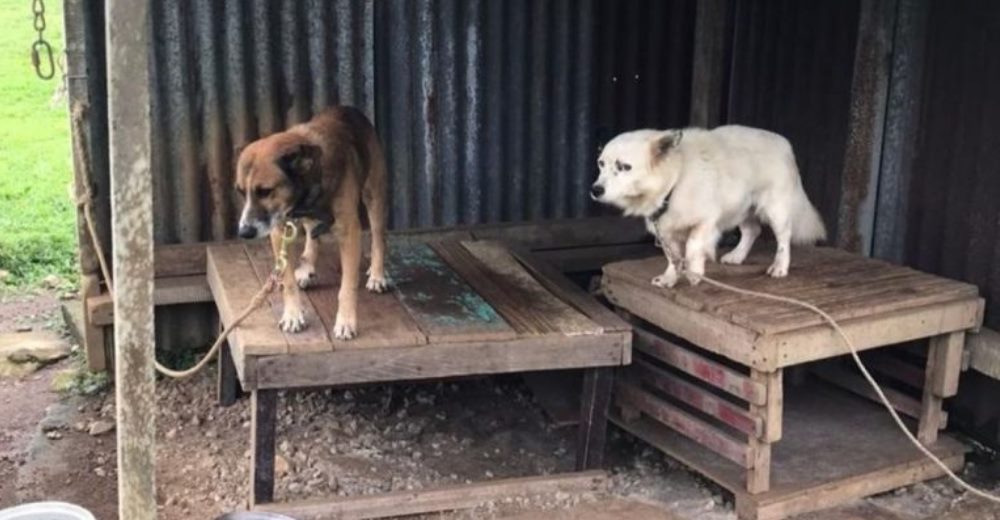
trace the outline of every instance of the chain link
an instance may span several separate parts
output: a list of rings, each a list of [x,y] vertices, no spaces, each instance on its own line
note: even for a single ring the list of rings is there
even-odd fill
[[[46,28],[45,11],[44,0],[33,0],[32,5],[32,12],[34,16],[33,23],[33,27],[38,36],[36,40],[31,47],[31,60],[37,76],[41,79],[46,80],[52,79],[55,75],[56,70],[52,47],[44,38],[44,32]]]

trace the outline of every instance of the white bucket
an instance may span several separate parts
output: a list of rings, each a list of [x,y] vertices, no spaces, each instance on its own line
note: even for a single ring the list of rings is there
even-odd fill
[[[76,505],[62,502],[39,502],[22,505],[12,508],[0,510],[0,520],[97,520],[90,512]]]

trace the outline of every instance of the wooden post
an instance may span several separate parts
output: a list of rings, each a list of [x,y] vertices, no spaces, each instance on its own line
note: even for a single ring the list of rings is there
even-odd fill
[[[219,350],[218,371],[218,393],[219,405],[223,407],[228,407],[236,403],[240,394],[240,386],[237,375],[236,368],[232,356],[231,348],[227,343],[223,343]]]
[[[106,0],[106,22],[112,218],[116,315],[115,344],[119,518],[133,520],[151,520],[156,518],[154,470],[155,460],[155,405],[154,344],[152,182],[150,159],[149,37],[150,17],[148,0]]]
[[[88,369],[93,372],[103,371],[107,369],[107,359],[105,353],[105,330],[103,326],[94,324],[86,307],[89,297],[101,295],[100,280],[98,274],[81,274],[80,296],[84,304],[83,321],[81,329]]]
[[[691,91],[690,126],[713,127],[723,123],[723,109],[726,96],[723,91],[728,68],[726,46],[731,39],[729,33],[729,15],[731,11],[731,0],[700,0],[696,5]]]
[[[251,451],[252,455],[250,478],[250,506],[272,502],[275,476],[274,472],[276,423],[277,391],[270,389],[252,391],[251,399],[251,418],[252,424]]]
[[[587,469],[597,469],[602,466],[605,447],[607,424],[607,417],[610,404],[611,391],[614,378],[614,369],[606,367],[586,369],[584,374],[581,404],[581,417],[578,433],[576,469],[580,471]]]
[[[782,431],[783,394],[782,369],[772,372],[763,372],[756,370],[751,370],[751,379],[755,382],[763,384],[766,389],[766,403],[762,405],[750,404],[750,414],[763,418],[763,432],[762,436],[749,435],[749,444],[751,455],[751,466],[747,473],[747,491],[752,494],[761,493],[770,490],[771,445],[781,439]]]
[[[922,443],[929,445],[937,442],[938,432],[945,424],[943,406],[944,398],[954,396],[957,392],[965,335],[964,330],[930,338],[929,344],[924,387],[917,436]]]

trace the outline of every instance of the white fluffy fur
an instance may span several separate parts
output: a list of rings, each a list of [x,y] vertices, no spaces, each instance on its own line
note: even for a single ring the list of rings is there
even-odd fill
[[[598,161],[600,174],[592,189],[593,199],[622,208],[626,216],[645,216],[651,234],[658,229],[668,262],[667,270],[652,281],[655,285],[672,287],[678,281],[677,263],[684,262],[689,281],[695,285],[704,273],[705,258],[714,260],[717,243],[723,232],[738,226],[741,231],[740,243],[720,260],[724,263],[738,264],[743,262],[760,232],[760,222],[770,225],[778,243],[774,260],[767,272],[774,277],[786,277],[790,261],[790,243],[812,243],[825,238],[826,232],[822,221],[803,189],[792,148],[787,140],[778,134],[759,129],[733,125],[713,129],[639,130],[618,135],[605,146]],[[649,219],[668,196],[670,206],[654,225]]]

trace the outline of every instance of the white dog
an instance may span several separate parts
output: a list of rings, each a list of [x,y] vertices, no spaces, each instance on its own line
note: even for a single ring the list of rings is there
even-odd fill
[[[712,129],[640,130],[621,134],[606,144],[598,161],[600,173],[591,190],[592,199],[622,208],[626,216],[644,216],[649,230],[661,243],[668,260],[667,271],[652,280],[653,285],[673,287],[678,279],[677,263],[683,265],[689,282],[696,285],[704,273],[706,258],[714,260],[717,243],[723,232],[738,226],[742,234],[738,246],[721,258],[722,263],[739,264],[744,261],[761,230],[760,222],[769,224],[777,240],[776,257],[766,273],[775,278],[787,276],[790,260],[790,242],[809,244],[825,238],[826,232],[821,218],[803,190],[791,144],[782,136],[764,130],[734,125]]]

